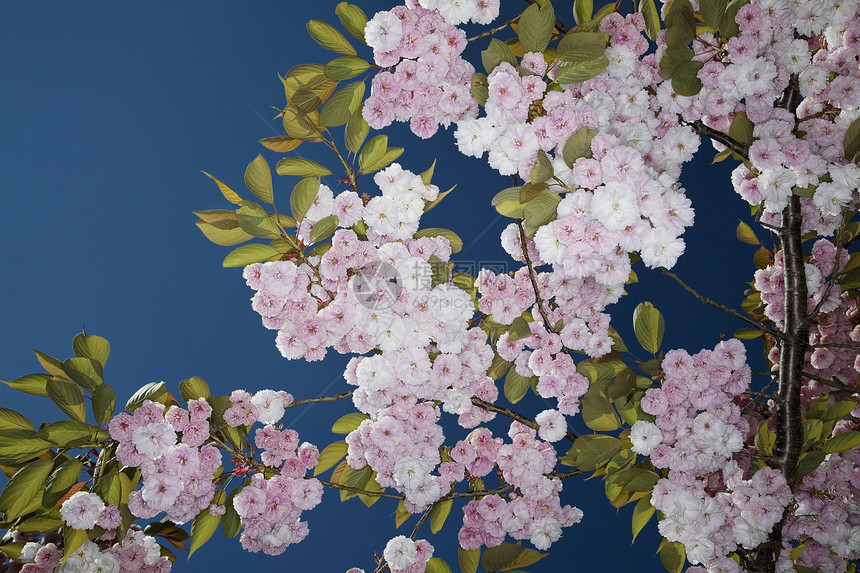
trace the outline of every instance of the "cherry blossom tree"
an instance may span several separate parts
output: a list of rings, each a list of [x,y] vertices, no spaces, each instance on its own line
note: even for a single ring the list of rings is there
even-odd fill
[[[180,402],[162,382],[144,386],[117,413],[115,393],[103,378],[110,347],[104,338],[81,332],[65,362],[37,352],[44,371],[5,383],[13,389],[51,399],[69,418],[38,428],[12,409],[0,408],[0,464],[11,478],[0,496],[0,571],[36,573],[51,571],[166,572],[172,554],[155,540],[189,541],[192,554],[220,528],[249,551],[280,555],[310,533],[301,513],[317,506],[326,487],[370,505],[381,499],[397,500],[396,524],[417,515],[412,533],[381,540],[375,572],[423,572],[511,570],[535,564],[567,528],[588,518],[559,497],[575,476],[601,475],[611,505],[633,504],[633,538],[656,516],[662,562],[672,572],[828,572],[853,571],[860,554],[860,409],[857,405],[860,339],[857,206],[860,201],[860,5],[857,1],[743,0],[640,0],[628,11],[619,2],[594,10],[590,1],[574,1],[572,28],[550,0],[533,1],[514,19],[498,23],[499,0],[411,0],[368,18],[359,7],[343,2],[335,12],[348,37],[322,20],[307,23],[311,38],[336,55],[329,63],[296,65],[281,78],[286,97],[278,117],[285,134],[260,141],[279,157],[274,172],[294,180],[288,201],[276,192],[269,163],[262,154],[249,163],[243,179],[255,203],[210,174],[232,209],[199,211],[197,226],[212,243],[237,247],[224,258],[225,267],[243,267],[254,310],[287,360],[321,361],[331,351],[352,356],[344,373],[346,392],[296,400],[302,386],[214,396],[200,377],[179,383]],[[740,310],[725,307],[692,288],[670,270],[685,250],[683,235],[695,215],[678,178],[706,139],[720,160],[736,161],[730,182],[776,247],[766,248],[751,225],[740,223],[738,238],[757,247],[755,274]],[[397,162],[403,150],[378,133],[394,122],[406,122],[417,137],[430,139],[440,128],[453,130],[459,151],[512,178],[512,187],[497,191],[489,208],[512,220],[500,237],[513,271],[452,272],[462,242],[453,230],[421,227],[421,218],[448,195],[433,184],[434,166],[418,174]],[[660,270],[701,300],[747,323],[733,338],[694,352],[662,349],[664,319],[652,303],[641,302],[633,315],[636,341],[652,358],[637,360],[611,324],[609,311],[636,279],[636,265]],[[350,399],[356,411],[334,421],[333,431],[346,437],[320,449],[280,423],[287,408]],[[459,528],[458,564],[445,563],[421,534],[426,522],[435,533],[448,519]],[[768,370],[752,372],[743,339],[764,344]],[[329,165],[293,153],[301,144],[326,148],[333,157]],[[516,405],[530,391],[552,406],[539,412],[521,412]],[[462,55],[469,42],[481,42],[481,72]],[[575,435],[568,424],[575,415],[594,433]],[[334,173],[341,179],[336,190],[319,180]],[[136,523],[164,516],[156,527]]]

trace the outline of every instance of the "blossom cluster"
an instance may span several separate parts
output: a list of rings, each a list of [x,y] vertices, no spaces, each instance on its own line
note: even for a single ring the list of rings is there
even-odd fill
[[[388,564],[391,571],[395,573],[424,573],[427,562],[432,556],[434,548],[427,540],[414,540],[402,535],[393,538],[387,543],[382,555]]]
[[[300,519],[302,511],[312,509],[320,503],[323,490],[322,485],[317,479],[305,479],[304,473],[316,465],[318,456],[299,455],[294,457],[299,463],[285,464],[279,473],[268,479],[260,473],[254,474],[248,484],[243,487],[233,499],[233,505],[240,518],[243,529],[240,539],[242,547],[251,552],[261,551],[269,555],[278,555],[284,552],[289,545],[300,542],[308,535],[308,524]]]
[[[687,107],[686,117],[700,116],[704,123],[726,133],[738,113],[743,112],[755,124],[749,154],[750,166],[737,166],[732,178],[735,190],[752,205],[762,204],[766,215],[763,220],[778,223],[780,213],[796,188],[805,188],[815,192],[801,199],[804,209],[804,232],[815,230],[824,235],[831,235],[841,223],[841,211],[857,202],[860,170],[843,157],[843,141],[847,128],[860,114],[860,69],[858,63],[860,35],[856,26],[858,2],[789,2],[777,0],[765,0],[747,4],[740,9],[735,19],[741,31],[727,41],[712,34],[702,34],[693,43],[696,59],[705,63],[697,75],[705,86],[695,97],[678,99]],[[793,77],[797,78],[797,88],[802,98],[795,115],[775,104]]]
[[[209,506],[216,490],[212,477],[221,464],[221,453],[218,448],[204,443],[209,437],[209,420],[212,410],[206,399],[190,400],[188,411],[175,405],[166,410],[163,404],[147,401],[132,414],[122,413],[114,417],[109,424],[110,436],[118,442],[117,459],[127,467],[140,467],[143,487],[129,495],[129,510],[138,518],[149,519],[164,511],[174,523],[185,523]]]
[[[812,350],[806,353],[804,371],[813,373],[820,378],[835,380],[847,385],[855,386],[860,366],[860,356],[851,345],[860,342],[860,327],[856,326],[857,306],[856,300],[843,290],[835,279],[845,268],[850,259],[849,253],[836,247],[830,240],[819,239],[813,245],[809,259],[804,265],[808,296],[807,307],[811,319],[809,340]],[[777,250],[772,263],[768,267],[756,271],[754,287],[760,292],[765,315],[778,326],[783,324],[785,315],[784,302],[785,295],[783,253]],[[803,404],[806,409],[824,392],[829,391],[829,387],[816,380],[806,379],[802,391]],[[778,368],[780,351],[778,346],[774,346],[769,356],[770,361]]]
[[[365,31],[365,42],[373,48],[376,65],[387,68],[393,66],[393,71],[381,71],[373,78],[371,95],[364,103],[363,116],[371,127],[379,130],[395,121],[409,121],[411,130],[421,138],[428,138],[435,134],[440,124],[446,127],[453,122],[477,115],[477,105],[469,87],[475,68],[460,56],[467,44],[465,33],[455,25],[471,20],[478,22],[489,22],[497,16],[500,2],[487,0],[422,0],[419,5],[413,1],[388,11],[378,12],[367,24]]]
[[[47,533],[40,538],[33,534],[16,533],[14,541],[24,542],[19,561],[24,566],[7,570],[25,573],[89,573],[95,571],[102,573],[169,573],[172,564],[167,557],[162,555],[160,546],[153,537],[146,535],[136,526],[131,526],[121,541],[115,541],[114,531],[107,532],[94,542],[88,539],[70,555],[62,566],[63,552],[58,546],[61,536],[56,532]],[[0,558],[0,571],[5,571],[3,562]]]

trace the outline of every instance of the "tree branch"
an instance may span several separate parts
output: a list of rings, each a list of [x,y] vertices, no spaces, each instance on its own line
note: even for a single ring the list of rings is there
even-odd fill
[[[689,126],[698,134],[706,136],[713,140],[722,144],[745,159],[748,159],[748,154],[749,150],[748,146],[742,144],[726,134],[706,125],[701,120],[697,120],[690,123],[685,124]]]
[[[519,15],[506,22],[502,25],[496,27],[474,36],[467,38],[467,42],[471,42],[487,37],[494,35],[494,34],[503,30],[507,27],[519,20],[520,16]]]
[[[401,500],[405,499],[405,496],[401,494],[394,494],[383,491],[384,492],[372,492],[360,489],[355,487],[347,486],[324,480],[310,476],[305,476],[305,479],[316,479],[322,484],[335,489],[347,491],[358,494],[366,495],[372,497],[383,497]]]
[[[661,267],[661,272],[674,280],[682,287],[698,299],[699,301],[724,311],[750,324],[760,330],[777,338],[785,338],[784,333],[772,329],[760,322],[750,318],[735,310],[700,294],[694,289],[688,285],[674,273],[666,269]]]

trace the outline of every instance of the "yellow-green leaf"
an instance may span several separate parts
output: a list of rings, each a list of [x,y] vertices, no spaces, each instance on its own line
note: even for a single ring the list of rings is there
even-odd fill
[[[289,157],[280,159],[275,169],[278,175],[293,175],[304,178],[307,177],[323,177],[331,174],[331,171],[326,167],[312,160],[301,157]]]
[[[332,428],[332,433],[343,434],[348,434],[357,428],[365,420],[370,418],[363,414],[356,412],[344,415],[335,422]]]
[[[302,142],[302,140],[292,138],[288,136],[275,136],[273,137],[266,138],[259,140],[259,143],[268,149],[275,152],[282,153],[287,153],[297,148]]]
[[[462,573],[476,573],[480,562],[480,556],[481,552],[480,549],[466,550],[459,546],[458,551],[458,562]]]
[[[290,197],[290,205],[293,217],[299,222],[303,219],[307,211],[315,201],[320,187],[320,179],[317,177],[306,177],[299,181],[294,188]]]
[[[434,505],[431,511],[430,517],[431,527],[431,531],[435,534],[439,532],[443,526],[451,510],[453,503],[452,498],[435,504]]]
[[[363,117],[361,111],[361,106],[350,116],[345,128],[344,135],[346,148],[353,153],[357,153],[360,149],[369,132],[370,128],[366,121]]]
[[[577,25],[583,24],[591,20],[593,12],[593,0],[575,0],[573,6],[573,17]]]
[[[125,410],[131,412],[142,406],[145,400],[149,400],[153,402],[165,403],[167,396],[166,384],[162,381],[149,383],[145,385],[138,390],[130,397],[125,406]]]
[[[520,375],[515,368],[510,368],[507,373],[504,384],[504,394],[508,401],[514,404],[521,400],[525,395],[530,385],[531,379]]]
[[[453,253],[456,253],[462,250],[463,244],[462,240],[455,232],[448,229],[438,228],[427,228],[417,231],[414,236],[415,238],[428,237],[443,237],[449,241]]]
[[[321,474],[338,463],[347,453],[348,447],[346,441],[340,440],[325,447],[319,455],[318,462],[314,469],[314,476]]]
[[[53,508],[58,502],[74,484],[78,482],[83,464],[77,458],[72,458],[65,461],[54,470],[47,479],[44,492],[41,503],[44,508]]]
[[[47,381],[50,376],[43,373],[33,373],[21,377],[15,380],[11,381],[0,380],[0,381],[13,389],[33,395],[44,397],[48,397],[47,390]]]
[[[638,501],[634,507],[632,518],[632,526],[633,542],[634,542],[639,533],[653,516],[656,510],[651,503],[651,494],[649,493]]]
[[[240,196],[228,186],[224,183],[210,174],[204,171],[201,172],[211,179],[216,182],[220,191],[225,198],[232,203],[238,204],[243,200]]]
[[[72,382],[67,381],[52,377],[47,382],[47,389],[48,395],[51,399],[62,411],[73,419],[81,422],[85,420],[86,416],[86,407],[84,401],[83,393],[80,387]]]
[[[659,13],[655,5],[654,0],[640,0],[638,10],[643,15],[645,22],[645,30],[646,34],[650,40],[655,41],[660,30],[660,20]]]
[[[330,62],[325,66],[325,75],[331,79],[339,81],[353,78],[369,69],[370,63],[358,56],[342,56]]]
[[[5,465],[18,465],[27,461],[47,451],[52,447],[51,443],[36,436],[35,432],[31,430],[19,429],[11,430],[0,430],[0,464]]]
[[[310,242],[313,243],[323,240],[332,235],[337,228],[339,223],[338,217],[335,215],[329,215],[316,222],[311,230],[310,237]]]
[[[555,80],[558,84],[574,84],[583,82],[596,76],[602,72],[609,64],[609,59],[604,53],[596,58],[585,61],[565,61],[560,64],[556,73]]]
[[[439,558],[434,557],[429,559],[426,565],[425,573],[451,573],[451,568],[447,564],[447,563]]]
[[[341,24],[348,33],[363,43],[365,43],[364,36],[364,30],[368,20],[362,9],[355,5],[340,1],[335,10]]]
[[[189,551],[188,558],[207,541],[208,541],[217,529],[221,519],[221,515],[212,515],[206,506],[194,519],[191,526]],[[212,503],[218,505],[223,505],[225,501],[226,497],[224,490],[218,490],[213,498]]]
[[[680,542],[668,542],[663,545],[659,552],[661,561],[669,573],[681,573],[686,559],[684,547]]]
[[[662,314],[649,302],[644,302],[639,304],[634,311],[633,316],[634,332],[641,346],[647,351],[653,354],[658,353],[663,338],[665,326],[664,320]]]
[[[322,47],[333,52],[346,55],[356,55],[356,52],[345,37],[333,27],[327,23],[316,20],[310,20],[307,25],[307,30],[311,37]]]
[[[29,463],[14,474],[0,494],[0,512],[4,513],[5,521],[11,521],[36,509],[41,507],[43,488],[53,466],[53,461],[49,459],[38,459]]]
[[[523,218],[526,205],[520,202],[521,193],[522,187],[512,187],[499,192],[492,198],[491,203],[501,215],[512,218]]]
[[[320,112],[320,120],[322,124],[328,127],[338,126],[346,124],[352,114],[357,111],[362,101],[365,91],[365,85],[364,81],[358,81],[349,84],[336,92],[325,103]]]
[[[221,265],[226,268],[235,267],[243,267],[253,263],[264,261],[271,257],[278,255],[277,251],[269,245],[259,244],[242,245],[227,255]]]
[[[74,357],[66,360],[63,364],[63,370],[67,376],[87,391],[92,392],[100,385],[103,384],[103,368],[101,363],[94,359],[82,357]]]
[[[63,529],[63,556],[61,560],[61,566],[88,540],[88,536],[86,530],[78,530],[65,526]]]
[[[582,414],[583,420],[587,426],[593,430],[603,432],[617,430],[622,424],[609,399],[597,392],[589,392],[582,398]]]
[[[210,389],[204,379],[195,376],[180,382],[179,387],[182,398],[187,402],[201,398],[207,399],[211,394]]]
[[[74,337],[72,345],[74,353],[78,357],[91,359],[95,360],[104,368],[109,357],[110,351],[110,345],[108,341],[102,337],[94,335],[88,335],[83,331]]]
[[[757,246],[761,244],[752,228],[746,223],[740,220],[736,230],[736,235],[739,240],[744,243]]]
[[[108,438],[107,431],[97,426],[91,425],[84,422],[73,420],[61,420],[61,421],[50,423],[44,426],[37,432],[37,436],[63,448],[74,448],[92,442],[97,442]]]
[[[856,431],[848,431],[836,435],[826,441],[822,448],[825,453],[835,453],[844,452],[856,448],[860,445],[860,432]]]
[[[31,431],[33,430],[33,425],[26,417],[14,410],[3,407],[0,407],[0,430],[10,430],[21,429]]]
[[[271,172],[268,164],[260,153],[256,158],[250,162],[246,169],[244,178],[246,186],[261,200],[270,204],[273,204],[273,193]]]
[[[537,3],[532,4],[522,13],[518,22],[517,34],[524,52],[542,52],[548,45],[552,37],[556,19],[552,4],[547,0],[541,5]]]

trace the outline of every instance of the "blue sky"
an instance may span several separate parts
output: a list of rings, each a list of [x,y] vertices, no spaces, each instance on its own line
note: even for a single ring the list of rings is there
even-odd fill
[[[307,37],[303,24],[312,17],[336,24],[333,0],[311,2],[209,2],[89,3],[0,3],[0,108],[2,115],[0,262],[4,271],[0,286],[0,378],[9,380],[39,369],[29,347],[63,358],[71,356],[71,338],[85,326],[88,332],[106,337],[113,346],[105,377],[122,402],[144,383],[163,380],[174,393],[180,381],[194,375],[206,378],[214,393],[226,394],[233,389],[285,389],[301,398],[346,391],[340,357],[322,364],[287,362],[275,350],[273,333],[263,328],[248,302],[251,295],[238,270],[220,268],[228,249],[209,243],[195,227],[192,210],[229,208],[202,169],[240,190],[246,164],[262,151],[273,166],[280,155],[263,150],[257,140],[282,133],[271,107],[284,104],[279,77],[295,64],[333,59]],[[219,533],[187,563],[177,563],[175,571],[274,567],[337,572],[354,565],[373,570],[372,557],[392,535],[411,533],[411,525],[393,529],[394,504],[384,500],[368,510],[356,500],[341,504],[336,493],[327,493],[321,506],[307,515],[311,536],[279,557],[249,555]],[[731,190],[725,164],[710,168],[711,147],[705,142],[699,159],[686,169],[684,182],[696,210],[696,225],[684,235],[689,247],[675,270],[693,285],[722,302],[738,307],[752,271],[752,248],[736,242],[734,227],[750,211]],[[505,223],[489,206],[490,197],[509,184],[479,161],[457,156],[450,131],[423,143],[401,128],[390,132],[391,144],[408,148],[399,162],[418,173],[438,159],[434,182],[444,189],[459,186],[421,225],[453,228],[465,240],[461,260],[506,261],[497,239]],[[566,530],[541,570],[635,567],[644,572],[664,570],[654,555],[658,540],[654,521],[630,547],[630,505],[617,513],[604,498],[600,480],[567,482],[564,501],[585,509],[585,523]],[[708,348],[743,325],[703,307],[659,273],[644,271],[639,264],[640,281],[612,311],[616,328],[632,343],[631,313],[638,301],[651,300],[667,317],[665,347]],[[331,422],[350,409],[347,403],[290,410],[284,421],[321,448],[339,438],[329,433]],[[0,387],[0,404],[22,411],[38,422],[60,420],[64,415],[45,399],[22,395]],[[439,535],[423,534],[456,570],[456,533],[461,513],[456,505],[446,528]],[[275,180],[276,203],[286,206],[293,181]],[[369,15],[391,5],[376,0],[360,4]],[[304,144],[296,152],[327,161]],[[556,12],[570,23],[569,8],[556,7]],[[473,62],[486,42],[470,47]]]

